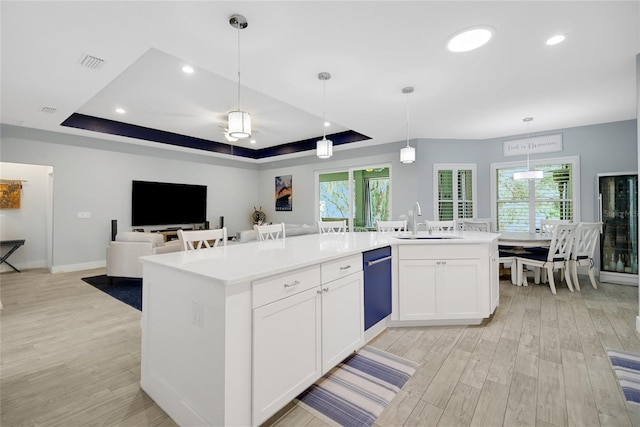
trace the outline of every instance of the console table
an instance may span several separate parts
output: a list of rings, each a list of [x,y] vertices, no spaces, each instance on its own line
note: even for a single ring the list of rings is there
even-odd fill
[[[0,258],[0,264],[5,263],[11,267],[11,268],[17,272],[21,271],[7,261],[10,256],[21,246],[25,244],[25,239],[22,240],[10,240],[0,241],[0,247],[10,246],[11,248],[7,253]]]

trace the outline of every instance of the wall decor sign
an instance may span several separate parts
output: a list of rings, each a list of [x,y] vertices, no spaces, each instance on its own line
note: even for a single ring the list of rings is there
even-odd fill
[[[275,211],[292,211],[292,175],[286,175],[284,176],[279,176],[275,177]]]
[[[503,143],[503,156],[506,157],[520,155],[545,153],[563,151],[563,147],[562,134],[549,134],[551,135],[546,135],[528,138],[524,138],[505,141]]]
[[[20,201],[22,185],[22,181],[18,180],[0,180],[0,209],[20,209]]]

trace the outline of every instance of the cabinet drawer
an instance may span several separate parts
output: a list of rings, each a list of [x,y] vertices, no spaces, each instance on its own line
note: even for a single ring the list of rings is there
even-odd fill
[[[253,293],[253,308],[259,307],[272,302],[298,293],[320,285],[320,267],[316,266],[310,268],[302,269],[263,279],[257,280],[252,283]]]
[[[342,258],[334,261],[323,263],[321,266],[321,273],[322,283],[326,283],[362,270],[362,254],[359,254]]]
[[[483,257],[484,252],[488,257],[487,245],[472,245],[466,244],[452,245],[433,244],[429,245],[399,245],[398,252],[399,259],[470,259]]]

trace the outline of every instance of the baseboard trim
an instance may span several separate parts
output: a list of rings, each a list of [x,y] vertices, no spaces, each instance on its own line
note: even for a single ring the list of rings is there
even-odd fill
[[[9,258],[7,261],[13,265],[18,269],[22,271],[24,270],[42,268],[47,268],[47,260],[41,260],[31,261],[20,263],[15,263]],[[7,265],[0,265],[0,272],[4,273],[5,272],[9,272],[16,271]]]
[[[71,272],[101,268],[106,268],[106,260],[97,261],[84,263],[72,264],[66,265],[52,266],[51,271],[53,273],[60,273]]]

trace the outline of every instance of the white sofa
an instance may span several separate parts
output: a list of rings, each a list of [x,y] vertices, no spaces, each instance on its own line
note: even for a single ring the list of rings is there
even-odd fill
[[[108,277],[142,278],[142,264],[139,260],[139,257],[149,255],[181,251],[183,248],[181,241],[176,240],[165,243],[164,236],[160,233],[134,232],[121,232],[116,235],[116,240],[111,242],[107,248],[106,267],[106,273]]]
[[[318,234],[318,229],[317,225],[297,224],[285,224],[285,234],[287,238],[300,235],[313,234]],[[257,240],[257,232],[253,229],[238,232],[236,235],[236,242],[243,243]]]

